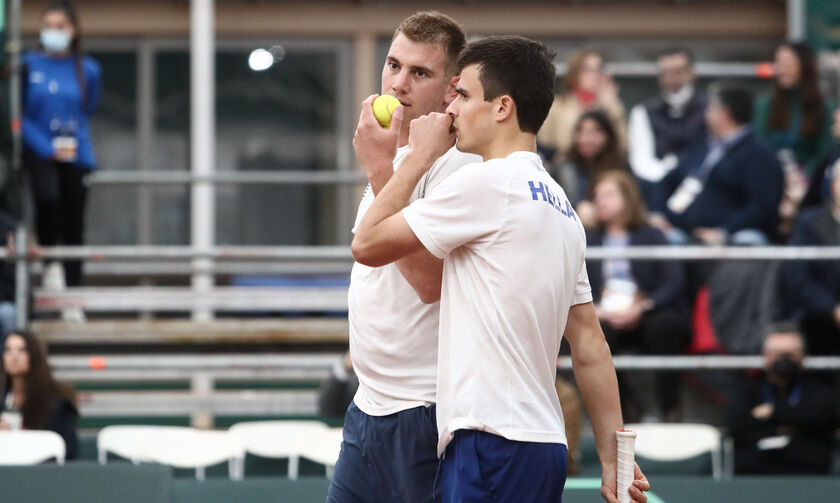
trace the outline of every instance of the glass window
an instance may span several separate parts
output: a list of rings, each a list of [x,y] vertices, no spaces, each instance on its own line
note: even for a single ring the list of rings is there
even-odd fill
[[[226,49],[220,43],[216,60],[217,88],[216,158],[218,171],[337,171],[338,115],[338,84],[350,85],[350,81],[338,82],[338,52],[318,47],[286,47],[282,58],[265,71],[254,71],[249,66],[249,54],[259,46]],[[338,187],[326,185],[240,185],[226,184],[217,186],[217,243],[222,244],[247,245],[299,245],[332,244],[332,230],[335,224],[333,201]]]
[[[99,63],[102,73],[102,90],[99,104],[91,122],[91,136],[99,170],[137,170],[137,122],[136,118],[137,80],[137,60],[135,51],[127,49],[118,51],[92,51],[88,54]],[[137,201],[135,187],[120,185],[95,185],[89,190],[85,226],[85,242],[89,244],[132,244],[136,242]]]

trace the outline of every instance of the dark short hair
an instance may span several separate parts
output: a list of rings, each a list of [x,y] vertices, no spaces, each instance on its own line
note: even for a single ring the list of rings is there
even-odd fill
[[[752,121],[754,96],[752,91],[742,84],[735,82],[715,82],[708,87],[708,94],[711,99],[716,99],[728,112],[733,121],[740,125],[748,124]]]
[[[689,66],[693,66],[695,61],[695,57],[692,51],[686,47],[678,46],[673,46],[665,49],[659,52],[657,56],[657,60],[661,58],[670,56],[681,55],[685,57]]]
[[[485,101],[490,101],[502,95],[509,95],[514,102],[520,131],[536,134],[546,118],[554,99],[554,87],[555,69],[553,61],[555,55],[542,43],[518,36],[492,36],[468,44],[461,54],[458,63],[459,72],[468,65],[479,65],[479,77],[482,87]]]
[[[412,42],[438,45],[443,48],[446,58],[446,70],[448,74],[455,75],[458,70],[457,65],[458,57],[466,45],[466,36],[461,26],[452,18],[442,13],[435,11],[422,11],[414,14],[405,19],[395,30],[392,41],[401,33]]]

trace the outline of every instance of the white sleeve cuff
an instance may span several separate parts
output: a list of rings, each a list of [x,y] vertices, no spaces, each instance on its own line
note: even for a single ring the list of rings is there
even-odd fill
[[[416,209],[410,205],[401,211],[403,217],[417,238],[430,253],[439,259],[443,259],[448,255],[448,251],[443,249],[432,237],[425,228],[422,218],[418,213]]]

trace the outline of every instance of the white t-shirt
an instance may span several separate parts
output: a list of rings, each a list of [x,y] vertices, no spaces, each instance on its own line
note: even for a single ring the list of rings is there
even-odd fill
[[[353,401],[367,415],[379,416],[386,415],[410,408],[434,403],[436,395],[437,347],[439,320],[439,303],[424,304],[394,263],[376,268],[354,263],[348,296],[350,353],[360,385]],[[437,160],[416,186],[411,201],[432,195],[442,180],[464,165],[482,161],[480,157],[463,153],[453,147]],[[369,186],[362,197],[353,232],[373,202],[374,195]],[[397,150],[393,168],[398,169],[409,147],[403,147]]]
[[[431,253],[444,259],[439,344],[437,422],[440,436],[438,451],[441,455],[457,429],[486,430],[515,441],[566,443],[563,415],[555,388],[556,361],[571,306],[592,301],[584,260],[585,232],[562,189],[545,170],[537,154],[529,152],[513,152],[509,157],[466,166],[445,180],[431,197],[414,202],[401,212],[414,233]]]

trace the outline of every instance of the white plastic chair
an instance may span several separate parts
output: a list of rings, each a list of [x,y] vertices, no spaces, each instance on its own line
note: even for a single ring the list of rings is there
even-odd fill
[[[104,465],[108,451],[129,459],[136,464],[142,462],[152,462],[180,468],[196,469],[196,479],[204,480],[206,467],[227,461],[229,466],[229,475],[231,479],[241,479],[244,465],[244,450],[237,438],[224,431],[202,430],[184,427],[148,426],[112,426],[101,429],[98,439],[99,461]]]
[[[637,455],[654,461],[671,462],[686,460],[707,453],[711,453],[712,475],[717,480],[722,479],[722,465],[721,432],[711,425],[686,423],[644,423],[642,424],[628,424],[624,427],[637,433],[635,451]]]
[[[251,421],[236,423],[230,427],[229,432],[238,438],[246,452],[256,455],[269,458],[288,458],[288,465],[287,476],[291,479],[297,479],[299,474],[299,447],[300,443],[316,432],[327,430],[327,424],[317,421],[279,420],[281,421]]]
[[[161,432],[170,430],[175,431],[189,430],[189,428],[183,427],[139,425],[116,425],[103,427],[97,435],[98,460],[100,464],[106,464],[109,452],[129,460],[135,464],[149,461],[145,448],[149,440]]]
[[[0,431],[0,465],[28,465],[37,464],[55,458],[58,465],[63,465],[65,460],[66,448],[63,438],[55,432],[38,430],[16,430],[14,431]]]
[[[299,438],[299,455],[316,462],[325,465],[327,477],[331,478],[340,453],[341,445],[343,438],[343,428],[329,428],[322,431],[316,431],[304,437]]]
[[[241,444],[236,437],[225,431],[204,430],[188,428],[183,431],[171,430],[162,431],[150,438],[143,450],[150,461],[179,468],[195,468],[197,480],[204,480],[206,467],[227,461],[229,466],[229,475],[231,479],[237,480],[242,478],[245,452]]]

